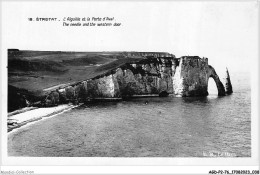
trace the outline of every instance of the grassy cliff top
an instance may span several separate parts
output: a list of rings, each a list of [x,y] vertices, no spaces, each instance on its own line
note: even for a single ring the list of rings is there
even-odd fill
[[[146,58],[141,55],[147,54],[146,55],[156,54],[161,55],[171,55],[171,54],[160,52],[73,52],[51,51],[36,51],[12,49],[8,49],[8,85],[15,88],[32,93],[41,93],[45,89],[64,84],[71,84],[86,80],[102,75],[108,71],[116,68],[127,63],[132,63],[140,61]]]

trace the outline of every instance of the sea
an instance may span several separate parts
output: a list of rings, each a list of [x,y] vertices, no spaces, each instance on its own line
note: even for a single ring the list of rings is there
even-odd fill
[[[250,77],[250,73],[234,73],[230,75],[234,93],[228,96],[220,97],[217,96],[217,89],[213,80],[209,80],[209,95],[206,97],[192,97],[180,98],[171,96],[167,97],[151,97],[135,98],[127,101],[107,102],[100,102],[89,105],[82,105],[69,111],[63,113],[34,123],[17,129],[8,134],[8,156],[45,157],[251,157],[251,100]]]

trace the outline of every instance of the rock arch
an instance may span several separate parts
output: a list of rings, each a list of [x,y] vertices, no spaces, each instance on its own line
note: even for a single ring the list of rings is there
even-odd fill
[[[215,70],[212,66],[208,65],[208,81],[209,79],[209,78],[213,78],[216,84],[218,91],[218,96],[225,96],[225,90],[224,86],[220,80],[218,75],[217,74]]]

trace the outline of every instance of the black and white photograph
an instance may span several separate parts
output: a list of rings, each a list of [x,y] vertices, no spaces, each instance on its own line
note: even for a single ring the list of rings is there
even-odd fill
[[[1,33],[1,108],[2,124],[1,139],[2,165],[114,165],[166,165],[170,166],[187,165],[245,165],[258,166],[244,169],[238,168],[220,170],[216,168],[203,173],[212,174],[220,173],[229,174],[259,174],[259,117],[258,109],[259,93],[259,0],[247,1],[86,1],[2,1]],[[24,174],[38,174],[32,171]],[[2,174],[8,174],[7,169]],[[188,174],[188,169],[182,169]]]

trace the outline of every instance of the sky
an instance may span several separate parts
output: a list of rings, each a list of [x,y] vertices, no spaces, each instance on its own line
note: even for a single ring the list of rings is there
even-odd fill
[[[46,1],[38,2],[26,1],[22,2],[14,1],[4,1],[2,6],[3,46],[3,50],[9,48],[17,48],[21,50],[42,50],[49,51],[53,50],[66,51],[153,51],[168,52],[173,54],[177,57],[188,55],[195,55],[209,58],[209,64],[216,68],[217,71],[223,72],[227,66],[230,72],[240,71],[250,71],[253,63],[257,61],[258,57],[258,6],[257,1],[231,1],[227,2],[185,1],[123,1],[119,2],[113,1],[77,1],[73,2],[65,1],[56,2]],[[121,23],[121,25],[116,27],[64,26],[62,20],[68,17],[91,17],[114,17],[113,22]],[[29,21],[28,18],[57,18],[61,20],[56,22],[43,22]]]

